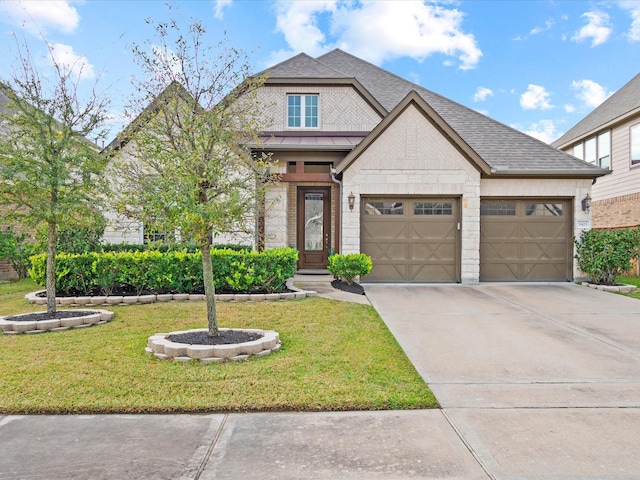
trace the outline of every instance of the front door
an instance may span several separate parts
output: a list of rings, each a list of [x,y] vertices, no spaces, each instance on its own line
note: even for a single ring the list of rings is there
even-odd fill
[[[327,265],[330,246],[331,231],[330,226],[330,211],[331,191],[330,187],[298,187],[297,204],[297,247],[299,251],[299,269],[325,269]]]

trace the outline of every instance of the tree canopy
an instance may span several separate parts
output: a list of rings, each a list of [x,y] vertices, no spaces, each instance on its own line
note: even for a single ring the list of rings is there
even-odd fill
[[[95,88],[84,97],[79,94],[80,77],[72,68],[56,62],[49,46],[49,57],[53,67],[48,76],[42,75],[35,67],[40,64],[32,58],[27,48],[19,46],[15,74],[0,86],[2,130],[0,134],[0,201],[5,219],[33,229],[46,225],[48,238],[47,293],[47,309],[51,312],[55,311],[55,246],[58,227],[62,225],[82,224],[86,218],[96,218],[86,212],[94,212],[99,197],[96,191],[100,184],[97,179],[104,167],[104,161],[96,145],[86,139],[90,136],[98,139],[106,133],[101,129],[107,116],[109,101],[105,96],[97,93]]]
[[[252,227],[268,177],[269,157],[253,157],[249,144],[257,142],[262,129],[261,109],[256,93],[265,78],[251,76],[248,62],[245,54],[222,43],[209,47],[205,41],[206,30],[199,21],[192,22],[185,30],[175,21],[159,23],[148,20],[155,32],[154,40],[134,47],[134,55],[144,74],[144,78],[137,82],[137,95],[131,103],[139,114],[132,123],[110,147],[111,151],[116,205],[118,211],[157,230],[175,233],[185,240],[194,240],[202,253],[210,335],[218,334],[210,251],[212,234],[236,232]]]

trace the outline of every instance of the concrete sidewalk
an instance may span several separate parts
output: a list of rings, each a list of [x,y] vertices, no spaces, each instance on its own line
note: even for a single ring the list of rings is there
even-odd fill
[[[233,479],[295,480],[306,479],[484,479],[489,478],[451,427],[445,415],[439,410],[403,411],[310,413],[281,413],[210,415],[9,416],[0,419],[0,480],[39,479],[55,480],[88,479],[210,480]]]

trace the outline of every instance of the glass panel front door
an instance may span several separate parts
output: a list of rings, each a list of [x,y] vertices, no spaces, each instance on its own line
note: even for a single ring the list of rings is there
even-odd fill
[[[315,193],[305,193],[305,225],[304,229],[305,247],[305,251],[319,251],[323,250],[323,217],[324,195]]]
[[[331,187],[298,187],[297,216],[297,247],[299,251],[299,269],[326,269],[331,240],[330,212],[331,198]]]

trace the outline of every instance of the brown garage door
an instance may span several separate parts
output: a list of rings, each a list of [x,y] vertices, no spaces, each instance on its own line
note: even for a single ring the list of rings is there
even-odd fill
[[[570,200],[546,199],[507,199],[501,200],[485,199],[481,201],[480,281],[566,281],[572,279],[572,248],[571,239],[572,213]]]
[[[369,282],[460,282],[459,200],[454,198],[363,198],[361,206],[361,252],[372,256],[373,270],[363,280]]]

